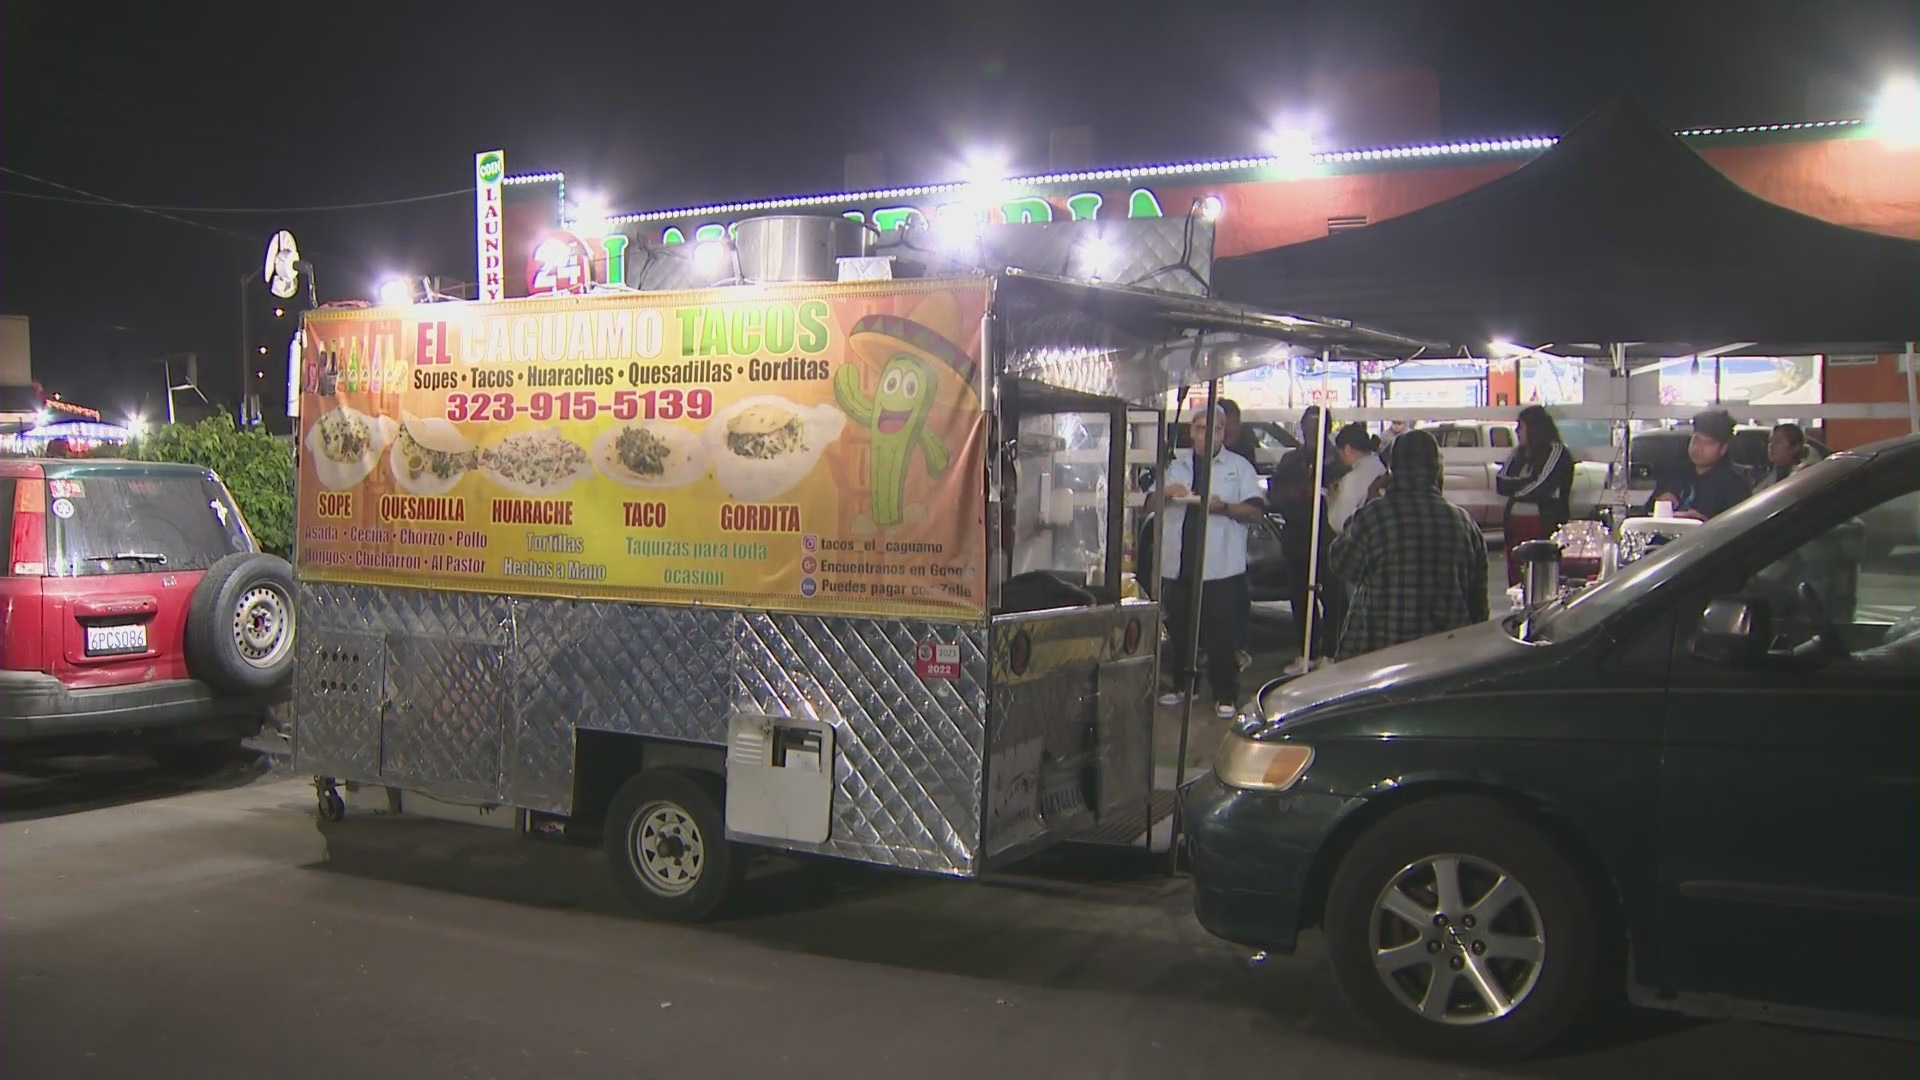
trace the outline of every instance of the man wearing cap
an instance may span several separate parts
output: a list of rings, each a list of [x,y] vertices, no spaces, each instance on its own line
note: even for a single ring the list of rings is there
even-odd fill
[[[1709,410],[1697,414],[1692,420],[1692,434],[1688,444],[1689,465],[1670,470],[1656,478],[1654,493],[1643,510],[1650,514],[1661,501],[1673,503],[1675,517],[1705,521],[1717,516],[1745,499],[1751,492],[1749,483],[1733,468],[1728,452],[1735,428],[1730,414],[1723,410]]]
[[[1239,667],[1236,656],[1238,621],[1249,595],[1246,571],[1249,525],[1264,513],[1260,479],[1251,462],[1225,448],[1225,415],[1217,407],[1212,413],[1198,412],[1190,422],[1194,449],[1176,453],[1167,470],[1164,496],[1180,511],[1165,523],[1162,556],[1162,595],[1169,632],[1176,649],[1176,669],[1184,665],[1186,636],[1192,609],[1188,580],[1197,546],[1187,542],[1197,537],[1204,559],[1199,618],[1200,647],[1206,652],[1208,679],[1220,718],[1232,718],[1239,702]],[[1210,457],[1210,501],[1206,507],[1180,500],[1193,498],[1197,472],[1195,458],[1203,446]],[[1195,687],[1195,673],[1176,670],[1175,688],[1160,699],[1166,705],[1180,704]]]

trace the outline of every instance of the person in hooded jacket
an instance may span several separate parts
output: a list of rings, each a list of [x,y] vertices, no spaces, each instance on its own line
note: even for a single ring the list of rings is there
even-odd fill
[[[1336,576],[1355,585],[1351,610],[1337,642],[1336,657],[1343,660],[1405,642],[1471,625],[1489,618],[1487,549],[1481,532],[1467,511],[1447,500],[1443,494],[1440,446],[1430,433],[1416,429],[1399,436],[1392,445],[1390,478],[1384,495],[1361,506],[1331,546],[1330,561]]]

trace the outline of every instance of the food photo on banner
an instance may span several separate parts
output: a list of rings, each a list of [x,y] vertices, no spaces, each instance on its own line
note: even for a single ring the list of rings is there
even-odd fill
[[[977,387],[986,287],[978,282],[930,282],[595,297],[320,312],[309,315],[302,366],[302,448],[297,563],[304,580],[820,613],[971,619],[983,615],[985,416]]]

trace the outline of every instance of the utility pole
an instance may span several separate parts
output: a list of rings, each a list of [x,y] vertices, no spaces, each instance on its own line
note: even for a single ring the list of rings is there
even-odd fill
[[[248,427],[247,395],[251,382],[248,372],[252,370],[253,352],[250,333],[250,320],[248,284],[257,278],[259,273],[250,269],[239,278],[240,333],[239,351],[240,357],[238,390],[239,396],[237,415],[239,427]]]

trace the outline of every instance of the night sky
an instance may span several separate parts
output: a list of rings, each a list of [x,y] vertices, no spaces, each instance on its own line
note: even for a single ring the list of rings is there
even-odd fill
[[[893,183],[954,179],[971,147],[1000,149],[1016,171],[1043,169],[1050,127],[1092,124],[1100,165],[1258,152],[1274,124],[1313,123],[1329,148],[1365,143],[1364,134],[1325,129],[1311,91],[1326,78],[1403,68],[1430,68],[1439,78],[1439,132],[1447,137],[1558,133],[1613,94],[1635,94],[1674,126],[1858,117],[1883,77],[1920,67],[1920,4],[1897,2],[1445,2],[1049,3],[1044,0],[756,5],[595,3],[89,5],[64,0],[7,0],[0,44],[0,310],[31,315],[36,375],[48,388],[116,415],[164,411],[158,356],[197,351],[203,389],[218,401],[239,389],[241,278],[247,276],[255,347],[268,344],[268,383],[282,380],[290,317],[275,321],[258,273],[267,236],[290,227],[318,269],[322,299],[367,298],[386,271],[472,276],[472,153],[503,146],[511,172],[564,169],[571,190],[603,190],[616,211],[839,188],[846,152],[881,150]],[[203,208],[282,208],[373,202],[463,189],[462,195],[352,212],[206,213]],[[105,205],[21,173],[126,202],[168,207],[190,224]]]

